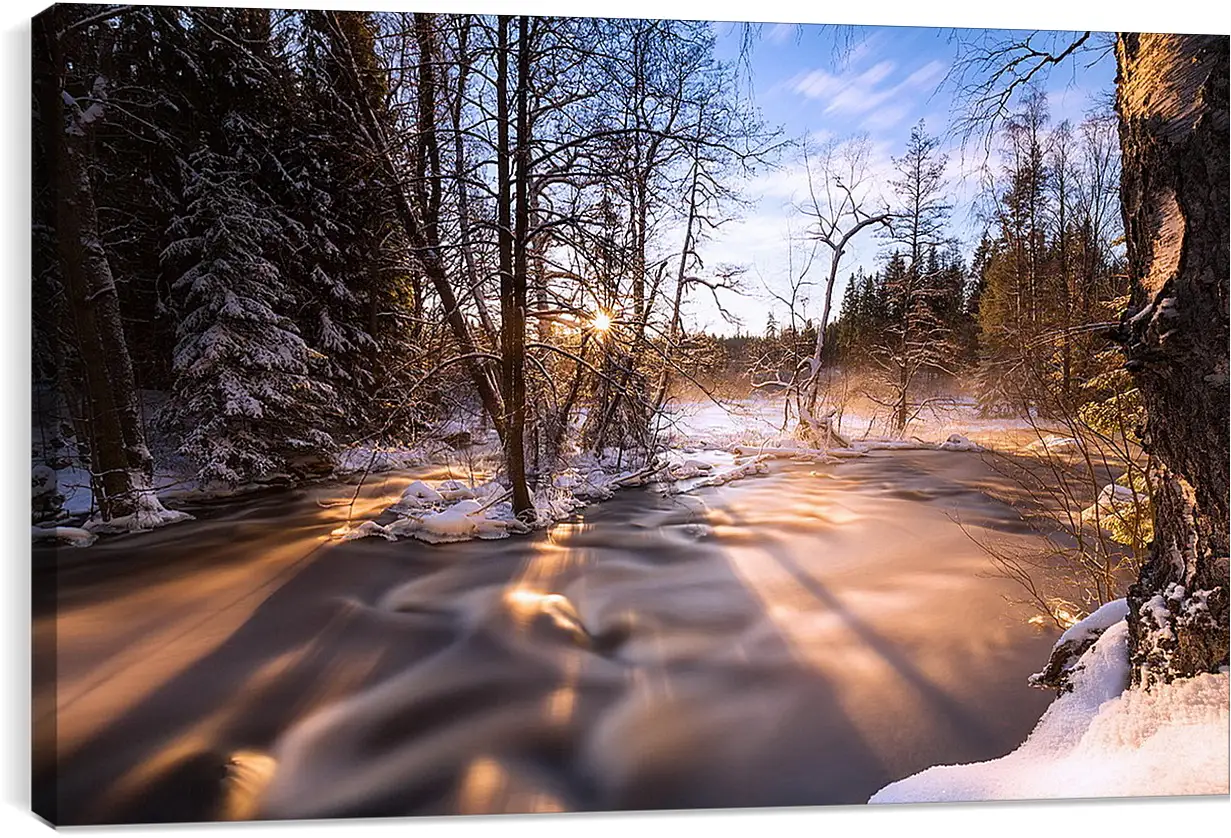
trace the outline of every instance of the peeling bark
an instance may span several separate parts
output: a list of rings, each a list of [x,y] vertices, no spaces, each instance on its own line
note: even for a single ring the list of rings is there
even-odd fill
[[[1217,669],[1227,663],[1228,647],[1228,270],[1228,37],[1125,33],[1118,38],[1117,102],[1123,163],[1122,200],[1133,301],[1119,329],[1127,365],[1142,393],[1148,418],[1143,434],[1145,446],[1161,463],[1155,500],[1155,538],[1148,562],[1128,595],[1132,682],[1146,686]]]

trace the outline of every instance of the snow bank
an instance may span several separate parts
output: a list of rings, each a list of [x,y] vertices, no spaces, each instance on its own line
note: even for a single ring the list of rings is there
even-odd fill
[[[345,449],[338,456],[334,473],[341,475],[368,473],[377,473],[421,467],[432,462],[428,452],[417,449],[383,448],[360,445]]]
[[[81,528],[66,526],[58,526],[48,527],[32,526],[32,540],[37,543],[42,542],[53,542],[62,543],[72,547],[88,547],[96,541],[97,537],[94,533]]]
[[[1208,674],[1155,686],[1150,690],[1128,689],[1127,624],[1121,619],[1105,629],[1072,671],[1073,689],[1054,700],[1024,744],[1006,757],[981,763],[934,767],[881,789],[869,803],[943,802],[1020,799],[1215,794],[1228,794],[1228,673]],[[1117,612],[1113,608],[1100,610],[1070,632],[1088,631]]]
[[[828,450],[808,448],[801,445],[755,446],[741,446],[733,446],[731,450],[736,457],[753,456],[771,459],[788,459],[800,462],[825,463],[834,463],[838,461],[838,456],[831,456],[831,450],[845,451],[847,449],[834,449]],[[863,452],[854,452],[853,456],[863,456]]]

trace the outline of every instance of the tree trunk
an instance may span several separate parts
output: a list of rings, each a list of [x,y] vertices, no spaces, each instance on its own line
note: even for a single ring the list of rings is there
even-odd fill
[[[497,147],[498,226],[501,303],[502,384],[506,429],[504,440],[506,467],[511,484],[514,513],[522,519],[533,509],[526,479],[524,433],[526,414],[525,359],[525,323],[527,267],[529,126],[528,121],[529,53],[527,16],[519,17],[516,91],[517,122],[515,148],[510,141],[509,86],[508,69],[510,17],[501,15],[498,25],[496,81],[498,142]],[[516,231],[511,216],[511,200],[516,202]],[[516,184],[510,172],[510,157],[516,165]]]
[[[1155,501],[1154,542],[1147,562],[1129,594],[1130,659],[1133,683],[1145,686],[1218,669],[1228,657],[1228,111],[1228,37],[1123,33],[1118,40],[1117,110],[1119,115],[1123,168],[1121,196],[1133,301],[1119,329],[1129,369],[1142,393],[1148,417],[1144,431],[1145,447],[1160,463]]]
[[[117,291],[99,231],[96,206],[89,171],[91,163],[90,124],[98,119],[105,82],[100,79],[95,91],[100,101],[91,105],[92,119],[67,111],[65,81],[67,67],[57,32],[61,7],[55,7],[34,20],[35,75],[56,204],[56,240],[66,294],[83,367],[89,415],[92,467],[98,506],[104,519],[130,514],[136,509],[139,488],[152,474],[152,459],[145,443],[132,365],[123,331]]]
[[[450,281],[439,241],[428,233],[438,228],[438,219],[432,217],[428,207],[418,205],[404,185],[385,126],[362,92],[360,61],[346,33],[345,19],[349,12],[325,12],[331,44],[348,77],[347,84],[360,120],[390,189],[398,219],[425,275],[432,284],[444,308],[446,320],[464,358],[465,367],[495,430],[503,438],[504,432],[503,409],[499,396],[486,369],[477,357],[480,353]],[[418,96],[435,103],[435,68],[428,40],[429,54],[420,57]],[[430,135],[424,140],[435,145],[435,124],[421,127]],[[440,171],[433,174],[439,180]]]

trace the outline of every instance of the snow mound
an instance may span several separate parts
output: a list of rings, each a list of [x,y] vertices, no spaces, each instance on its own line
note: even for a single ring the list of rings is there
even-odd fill
[[[416,508],[443,503],[445,499],[442,493],[422,481],[416,480],[409,484],[403,492],[402,497],[395,506],[402,508]]]
[[[477,500],[467,499],[459,502],[439,512],[430,513],[419,520],[419,526],[410,533],[420,540],[435,544],[469,540],[473,538],[490,539],[506,537],[512,530],[522,531],[524,527],[510,517],[504,518],[487,515],[483,506]]]
[[[1025,446],[1025,450],[1032,452],[1044,454],[1073,454],[1080,453],[1082,449],[1080,441],[1072,437],[1063,437],[1049,433],[1036,441]]]
[[[111,534],[143,532],[182,521],[192,520],[193,516],[185,512],[166,509],[153,491],[141,490],[137,495],[136,510],[131,514],[104,519],[98,514],[84,524],[85,530],[97,534]]]
[[[55,493],[58,487],[56,472],[44,463],[32,467],[32,498]]]
[[[417,488],[413,483],[399,503],[389,508],[402,516],[385,526],[375,521],[366,521],[352,528],[348,524],[333,531],[334,536],[346,541],[375,536],[392,541],[402,537],[411,537],[427,543],[440,544],[479,539],[501,539],[515,532],[525,532],[529,528],[513,516],[511,505],[506,502],[484,504],[473,498],[466,498],[440,508],[433,505],[417,504],[425,489],[436,492],[421,482]],[[491,493],[486,485],[468,491],[479,496]]]
[[[444,480],[436,486],[436,490],[445,501],[470,500],[476,498],[476,493],[475,489],[461,481],[455,480]]]
[[[1127,601],[1122,598],[1105,604],[1083,619],[1075,623],[1062,633],[1055,643],[1046,665],[1043,670],[1030,676],[1027,682],[1032,686],[1043,688],[1053,688],[1061,692],[1067,692],[1073,688],[1073,674],[1080,666],[1082,656],[1107,629],[1124,620],[1128,614]]]
[[[1228,670],[1154,686],[1151,690],[1128,689],[1127,625],[1122,619],[1107,628],[1082,657],[1072,673],[1073,690],[1055,699],[1024,744],[1006,757],[981,763],[934,767],[885,787],[870,799],[871,803],[964,802],[985,800],[1217,794],[1228,794]],[[1100,622],[1116,611],[1100,609],[1090,616]],[[1092,631],[1093,623],[1075,625],[1070,631]]]
[[[949,436],[945,442],[939,444],[939,450],[952,451],[963,451],[976,452],[984,450],[981,446],[973,442],[963,435],[954,433]]]
[[[1112,520],[1129,521],[1136,515],[1138,503],[1145,502],[1130,487],[1111,482],[1099,492],[1094,504],[1081,511],[1081,522],[1088,524],[1106,523]]]
[[[96,541],[97,537],[94,533],[84,529],[66,526],[46,527],[33,526],[32,531],[32,539],[35,543],[52,541],[65,544],[72,547],[88,547]]]

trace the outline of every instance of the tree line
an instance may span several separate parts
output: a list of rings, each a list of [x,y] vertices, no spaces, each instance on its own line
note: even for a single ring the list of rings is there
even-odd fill
[[[126,514],[147,487],[154,466],[146,440],[151,426],[171,438],[202,480],[241,483],[266,474],[311,469],[341,444],[419,434],[444,412],[470,411],[499,436],[516,512],[531,516],[533,485],[570,450],[652,446],[653,415],[693,351],[682,316],[691,294],[715,292],[730,276],[702,261],[701,246],[738,202],[734,180],[768,158],[778,142],[739,93],[735,67],[718,59],[708,24],[671,21],[238,9],[60,5],[36,18],[34,93],[34,376],[56,393],[65,437],[73,436],[92,475],[102,516]],[[144,416],[142,390],[168,394],[156,416]]]
[[[864,187],[866,140],[850,139],[820,154],[816,177],[821,182],[801,209],[807,223],[802,241],[832,245],[835,268],[849,242],[835,243],[845,202],[848,221],[864,221],[880,242],[879,268],[849,273],[832,321],[825,310],[817,323],[804,312],[813,260],[792,274],[790,294],[772,294],[786,313],[781,323],[772,312],[762,340],[724,339],[730,352],[742,357],[748,380],[786,387],[792,366],[821,346],[820,365],[859,376],[862,394],[885,409],[889,428],[901,433],[937,392],[960,390],[968,382],[984,411],[1020,414],[1074,410],[1131,391],[1109,331],[1128,305],[1129,285],[1123,255],[1123,227],[1118,206],[1119,148],[1114,114],[1098,108],[1077,126],[1067,121],[1051,126],[1045,93],[1032,87],[997,130],[999,170],[988,168],[975,213],[983,231],[973,251],[963,255],[952,216],[953,185],[937,140],[922,123],[913,128],[901,157],[895,157],[887,198],[878,209]],[[830,282],[818,295],[826,304],[835,295]]]

